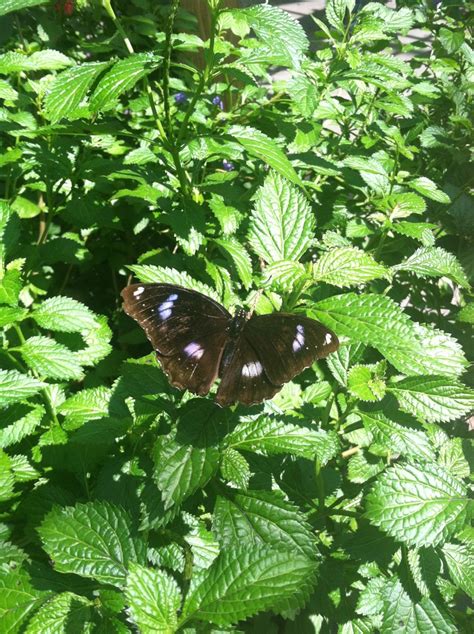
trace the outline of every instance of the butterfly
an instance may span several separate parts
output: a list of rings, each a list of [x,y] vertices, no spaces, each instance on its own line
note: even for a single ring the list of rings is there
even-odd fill
[[[123,310],[141,326],[150,341],[171,384],[180,389],[186,389],[198,395],[206,395],[217,378],[221,378],[216,397],[217,404],[225,406],[238,402],[250,405],[271,398],[288,382],[317,359],[325,357],[339,348],[337,336],[319,322],[304,316],[279,312],[265,315],[250,315],[240,308],[233,316],[219,303],[201,293],[173,284],[132,284],[122,290]]]

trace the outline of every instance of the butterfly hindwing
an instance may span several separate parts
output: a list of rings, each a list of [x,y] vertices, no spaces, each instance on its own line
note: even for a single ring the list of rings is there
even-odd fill
[[[229,352],[225,352],[224,361],[221,365],[220,373],[221,381],[216,397],[216,402],[223,406],[239,402],[249,405],[271,398],[281,389],[282,385],[273,385],[267,378],[259,355],[253,348],[244,336],[240,336]]]
[[[154,348],[166,374],[172,384],[181,389],[188,389],[193,392],[202,395],[207,393],[217,376],[220,360],[227,338],[227,330],[231,320],[230,314],[215,301],[199,293],[179,286],[167,284],[136,284],[126,287],[122,292],[125,312],[135,319],[144,330]]]
[[[317,321],[300,315],[279,313],[252,317],[245,325],[243,334],[248,340],[253,348],[257,349],[266,375],[272,384],[280,385],[291,380],[304,369],[312,364],[316,359],[323,358],[338,348],[339,343],[335,334]]]

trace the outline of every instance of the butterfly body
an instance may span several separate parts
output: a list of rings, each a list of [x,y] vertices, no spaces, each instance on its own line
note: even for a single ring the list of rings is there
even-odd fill
[[[159,360],[172,385],[202,395],[207,394],[217,377],[221,379],[215,400],[221,405],[229,405],[236,402],[251,404],[270,398],[280,390],[284,383],[292,379],[316,359],[325,357],[337,349],[339,344],[336,335],[316,321],[301,315],[282,313],[254,316],[239,308],[233,316],[221,305],[205,295],[180,286],[168,284],[134,284],[123,289],[124,311],[138,322],[152,344]]]

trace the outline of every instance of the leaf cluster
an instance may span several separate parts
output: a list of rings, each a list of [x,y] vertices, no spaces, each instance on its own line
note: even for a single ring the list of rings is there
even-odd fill
[[[474,397],[472,364],[474,211],[470,169],[473,51],[466,7],[455,3],[398,1],[396,10],[381,2],[327,1],[324,15],[313,16],[311,38],[290,14],[268,3],[230,9],[224,0],[207,0],[211,33],[203,35],[179,2],[77,0],[68,4],[37,0],[0,1],[0,614],[1,632],[289,632],[471,632],[474,554],[470,486]],[[337,352],[306,370],[270,401],[250,407],[219,408],[212,400],[177,391],[168,384],[143,335],[120,309],[119,293],[133,276],[143,282],[166,282],[194,288],[229,307],[255,305],[259,314],[281,310],[307,314],[334,330],[342,344]],[[425,31],[427,41],[406,36]]]

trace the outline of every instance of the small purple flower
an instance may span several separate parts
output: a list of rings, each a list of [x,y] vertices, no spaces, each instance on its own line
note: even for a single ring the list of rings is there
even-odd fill
[[[217,95],[212,98],[212,104],[216,106],[220,109],[222,110],[224,109],[224,105],[222,100],[220,96]]]
[[[180,91],[174,95],[174,99],[176,104],[183,104],[187,102],[188,98],[185,92]]]
[[[235,169],[235,165],[230,161],[226,160],[228,159],[223,159],[222,164],[223,169],[228,172],[232,171]]]

